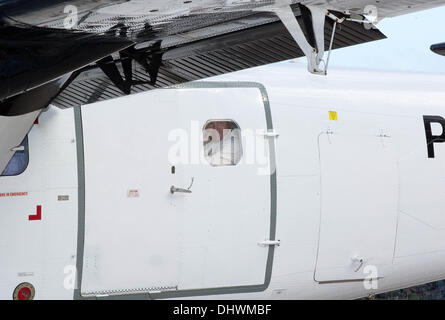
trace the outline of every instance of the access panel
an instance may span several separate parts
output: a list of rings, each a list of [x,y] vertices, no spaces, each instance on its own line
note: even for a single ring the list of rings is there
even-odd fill
[[[320,135],[319,141],[321,180],[321,213],[319,246],[315,276],[316,281],[331,281],[358,280],[367,277],[385,277],[385,266],[391,264],[393,255],[396,229],[398,190],[398,177],[397,164],[391,138],[367,135],[330,133]],[[365,268],[368,264],[372,268]]]

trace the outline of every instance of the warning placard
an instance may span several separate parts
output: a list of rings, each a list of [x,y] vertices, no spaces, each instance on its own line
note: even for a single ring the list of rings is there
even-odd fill
[[[27,196],[28,194],[28,192],[6,192],[4,193],[0,193],[0,197],[14,197]]]

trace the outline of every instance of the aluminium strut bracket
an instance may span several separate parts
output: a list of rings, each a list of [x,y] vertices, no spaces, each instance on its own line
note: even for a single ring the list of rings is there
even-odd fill
[[[306,10],[302,10],[302,15],[306,15],[310,15],[309,19],[305,19],[305,22],[310,21],[308,28],[309,37],[313,36],[313,45],[309,42],[290,6],[290,1],[282,0],[273,5],[260,10],[274,12],[281,21],[297,44],[303,52],[308,61],[308,71],[313,74],[326,75],[330,54],[332,47],[337,23],[341,23],[346,19],[337,17],[324,8],[319,6],[309,5],[299,5]],[[329,49],[329,54],[326,62],[324,61],[325,49],[325,26],[326,16],[334,21],[334,27],[332,33]],[[306,16],[303,18],[309,18]]]

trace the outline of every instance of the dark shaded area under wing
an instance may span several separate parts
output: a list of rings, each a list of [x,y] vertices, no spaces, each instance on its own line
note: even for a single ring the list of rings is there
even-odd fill
[[[280,21],[273,22],[196,41],[158,49],[162,51],[163,63],[159,70],[156,85],[142,84],[132,86],[131,93],[135,93],[182,83],[281,61],[304,56],[302,52],[291,37]],[[99,68],[91,68],[81,74],[53,101],[54,105],[61,107],[69,107],[86,104],[118,97],[124,95]],[[368,30],[358,23],[346,21],[337,27],[333,48],[336,49],[386,38],[379,30],[375,29]],[[133,77],[142,82],[150,83],[150,77],[142,67],[136,64],[133,68]],[[325,40],[328,47],[332,29],[332,21],[328,20]],[[162,43],[169,43],[164,39]]]

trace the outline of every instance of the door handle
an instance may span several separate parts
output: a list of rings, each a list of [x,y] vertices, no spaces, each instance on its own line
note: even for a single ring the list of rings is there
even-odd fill
[[[356,255],[352,257],[351,256],[351,261],[352,259],[353,263],[358,263],[359,265],[354,271],[354,272],[358,272],[361,268],[363,266],[365,258],[364,260],[364,258],[357,255]]]
[[[170,192],[173,194],[177,192],[182,193],[192,193],[192,191],[187,189],[179,188],[172,186],[171,185]]]
[[[177,192],[180,193],[192,193],[191,188],[193,185],[194,181],[194,177],[192,177],[190,186],[186,189],[182,188],[179,188],[172,185],[170,188],[170,193],[173,194]]]

